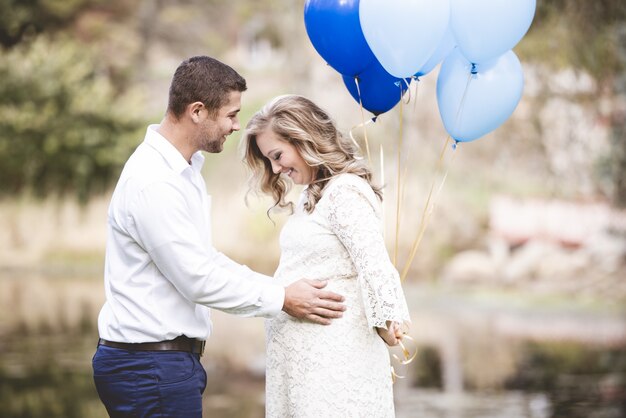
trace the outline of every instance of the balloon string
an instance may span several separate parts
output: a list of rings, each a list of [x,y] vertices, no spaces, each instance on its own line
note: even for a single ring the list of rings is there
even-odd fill
[[[403,360],[397,354],[392,354],[392,358],[399,363],[400,366],[405,366],[409,364],[416,358],[417,354],[417,344],[413,338],[406,334],[397,342],[402,351]],[[395,383],[398,378],[401,379],[406,377],[405,375],[401,375],[397,374],[393,365],[390,367],[391,371],[392,383]],[[412,342],[415,345],[413,353],[411,355],[411,350],[407,347],[403,341],[405,339]]]
[[[406,100],[405,103],[407,104],[411,102],[411,97],[410,84],[403,78],[399,84],[400,90],[400,98],[401,102],[404,98],[404,97],[402,89],[402,84],[403,82],[406,86],[407,90]]]
[[[404,157],[403,161],[404,167],[404,173],[403,177],[402,184],[405,184],[405,181],[408,171],[409,164],[408,164],[410,156],[414,155],[413,154],[414,147],[414,142],[409,142],[407,150],[403,153]],[[418,98],[418,85],[416,88],[413,100],[413,114],[416,115],[416,106]]]
[[[409,159],[413,154],[414,147],[414,142],[409,142],[408,148],[404,154],[404,158],[403,162],[404,168],[401,183],[403,185],[402,190],[402,201],[404,202],[405,195],[406,191],[406,179],[408,175],[409,163]],[[415,89],[415,93],[413,105],[413,114],[417,113],[416,112],[416,105],[418,97],[418,91],[419,85],[416,85]]]
[[[383,144],[381,143],[379,147],[380,147],[379,158],[380,156],[380,169],[381,185],[385,184],[384,158],[384,153]],[[382,217],[381,217],[383,228],[382,227],[383,234],[383,238],[385,238],[385,234],[386,228],[385,229],[386,222],[386,218],[385,205],[381,205],[382,207]],[[381,193],[383,193],[383,202],[384,200],[384,189],[385,188],[381,189]]]
[[[368,163],[371,164],[371,158],[367,134],[367,130],[365,128],[366,123],[365,122],[362,100],[359,82],[358,77],[354,77],[355,82],[359,98],[360,109],[362,120],[363,131],[364,137],[364,141],[366,146],[366,150],[368,159]]]
[[[352,127],[349,132],[349,136],[354,145],[356,146],[359,151],[361,151],[361,147],[358,142],[355,138],[353,134],[353,130],[364,127],[363,128],[367,125],[374,122],[372,119],[371,119],[359,124]],[[357,159],[362,159],[362,157],[354,157]]]
[[[415,83],[415,99],[413,105],[413,111],[415,114],[416,110],[416,106],[418,97],[419,89],[419,83],[420,81],[418,77],[414,77]]]
[[[413,143],[409,142],[409,148],[406,152],[402,153],[404,157],[401,164],[403,168],[402,175],[398,180],[399,187],[398,188],[400,195],[400,199],[398,204],[400,209],[402,206],[405,198],[406,186],[406,180],[408,173],[409,165],[409,159],[412,154],[413,147],[412,149],[411,144]],[[418,95],[418,86],[416,86],[415,94],[413,100],[413,114],[416,110],[416,106]],[[401,127],[403,123],[403,118],[401,115],[400,123]],[[399,243],[397,241],[396,246],[396,252],[399,247]],[[398,231],[400,226],[398,221],[396,228]],[[400,109],[402,113],[403,110],[402,103]],[[398,217],[399,219],[401,216],[401,211]],[[400,164],[398,169],[400,172]],[[396,236],[400,235],[397,232]],[[409,93],[411,92],[409,87]],[[394,260],[394,266],[396,261]],[[401,150],[399,150],[400,155]]]
[[[349,136],[352,141],[359,151],[361,151],[361,147],[356,139],[354,138],[353,131],[358,128],[363,128],[364,139],[366,146],[366,151],[369,163],[371,163],[371,159],[370,154],[367,136],[366,124],[367,125],[375,121],[371,119],[365,121],[362,102],[361,99],[359,84],[357,76],[355,79],[355,84],[356,84],[359,97],[359,101],[362,120],[363,122],[351,128],[349,132]]]
[[[471,81],[473,77],[471,77],[477,73],[473,72],[477,70],[475,70],[475,66],[476,65],[472,64],[472,69],[468,77],[467,81],[457,112],[455,120],[455,126],[454,124],[455,131],[457,130],[461,119],[462,111],[463,113],[464,104]]]
[[[445,172],[438,188],[434,195],[432,194],[435,191],[436,175],[433,179],[421,218],[418,233],[411,249],[409,257],[403,269],[400,277],[401,281],[404,281],[407,275],[420,243],[423,237],[426,227],[429,222],[435,207],[439,195],[447,178],[449,167]],[[451,137],[448,135],[440,155],[435,171],[436,173],[440,172],[443,165],[444,156],[449,144]],[[452,149],[455,150],[456,146]],[[451,164],[453,160],[449,163]]]
[[[402,181],[402,156],[403,134],[403,112],[402,89],[400,87],[400,104],[399,119],[400,117],[399,126],[399,134],[397,154],[397,186],[396,217],[395,240],[393,258],[393,264],[396,265],[399,245],[399,234],[401,219],[402,192],[403,188]]]
[[[434,177],[431,186],[420,222],[418,233],[411,249],[409,257],[401,274],[400,278],[403,282],[407,275],[417,250],[425,231],[426,226],[429,222],[437,202],[438,196],[443,187],[449,171],[449,166],[443,174],[443,178],[431,206],[431,201],[436,180]],[[459,106],[455,120],[455,131],[461,119],[461,116],[469,87],[473,76],[476,75],[476,67],[472,63],[472,69],[468,77],[466,85]],[[448,135],[434,173],[440,172],[442,165],[445,152],[452,136]],[[452,149],[456,150],[458,143],[455,139]],[[454,153],[450,162],[450,167],[456,153]]]

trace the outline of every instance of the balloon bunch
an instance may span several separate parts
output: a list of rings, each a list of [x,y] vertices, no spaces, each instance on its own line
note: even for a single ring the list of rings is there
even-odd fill
[[[445,129],[456,142],[472,141],[497,128],[511,115],[521,98],[523,83],[522,67],[512,48],[520,41],[531,25],[537,0],[305,0],[304,16],[306,31],[314,47],[326,62],[343,76],[344,84],[354,99],[375,116],[391,109],[400,101],[410,82],[426,75],[442,62],[437,82],[437,97],[439,110]]]

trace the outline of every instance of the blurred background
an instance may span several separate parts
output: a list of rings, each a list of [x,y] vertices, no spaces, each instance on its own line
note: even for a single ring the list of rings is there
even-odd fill
[[[623,0],[538,0],[533,26],[515,49],[523,65],[525,84],[523,99],[504,125],[479,140],[447,149],[442,170],[437,165],[446,137],[435,99],[437,69],[414,84],[404,102],[365,126],[376,180],[385,186],[385,231],[389,251],[401,271],[408,263],[430,188],[448,176],[403,285],[414,320],[410,332],[419,355],[410,365],[395,367],[404,378],[395,383],[397,417],[449,418],[617,418],[626,416],[626,5]],[[362,123],[373,115],[363,115],[336,71],[326,65],[310,43],[303,24],[303,1],[255,0],[0,0],[0,417],[106,417],[93,386],[90,364],[97,340],[96,318],[104,298],[102,276],[108,202],[123,163],[143,138],[146,124],[159,122],[165,111],[170,78],[181,60],[198,54],[215,56],[237,69],[249,82],[240,117],[244,126],[252,113],[276,94],[295,93],[310,97],[333,115],[342,131],[364,144]],[[235,260],[270,275],[279,261],[278,234],[286,215],[265,216],[270,201],[250,194],[246,205],[247,177],[238,149],[240,134],[233,134],[221,155],[208,155],[204,174],[213,199],[214,245]],[[204,397],[206,417],[263,417],[264,400],[264,327],[262,319],[242,319],[215,312],[215,330],[202,360],[210,378]],[[399,165],[404,193],[397,199]]]

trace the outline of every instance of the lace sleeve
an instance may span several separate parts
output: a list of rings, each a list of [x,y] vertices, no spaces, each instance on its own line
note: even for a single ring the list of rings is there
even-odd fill
[[[409,321],[408,309],[397,271],[390,261],[385,245],[381,229],[380,220],[375,207],[378,201],[368,185],[346,183],[330,188],[327,197],[328,201],[327,214],[330,228],[337,236],[349,253],[357,271],[367,318],[369,326],[386,328],[386,320],[401,322]]]

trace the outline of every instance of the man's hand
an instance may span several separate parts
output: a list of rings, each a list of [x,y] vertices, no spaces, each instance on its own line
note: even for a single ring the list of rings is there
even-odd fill
[[[384,340],[387,345],[392,346],[398,345],[399,341],[403,336],[400,330],[400,324],[396,322],[387,321],[387,329],[383,328],[375,328],[380,337]]]
[[[325,281],[302,279],[293,283],[285,288],[285,300],[282,310],[291,316],[302,319],[306,319],[312,322],[324,325],[329,325],[332,319],[342,317],[342,312],[346,310],[345,305],[339,302],[344,302],[344,297],[338,294],[328,291],[321,290],[328,284]]]

